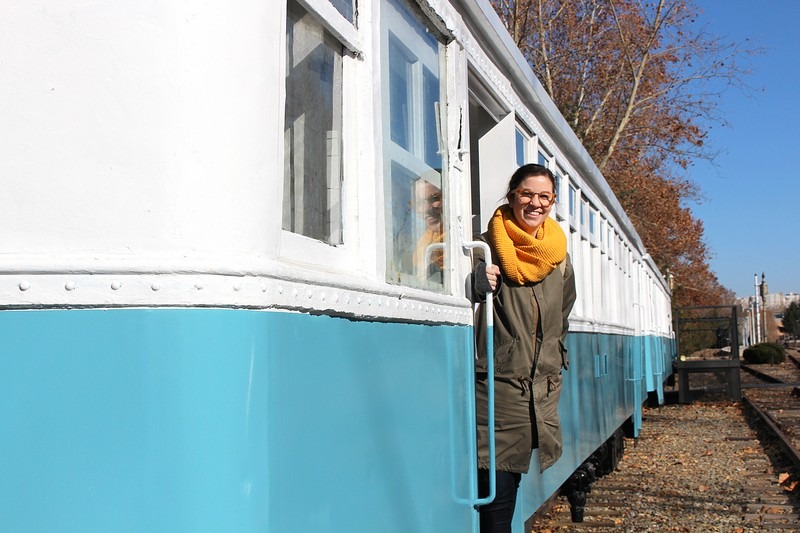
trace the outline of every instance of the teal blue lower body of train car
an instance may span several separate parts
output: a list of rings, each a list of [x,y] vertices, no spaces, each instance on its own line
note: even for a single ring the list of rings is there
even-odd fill
[[[559,404],[564,446],[562,458],[541,475],[536,469],[538,458],[535,450],[530,473],[522,478],[520,496],[514,520],[514,532],[524,532],[524,521],[538,509],[600,445],[610,438],[624,423],[629,422],[633,434],[638,436],[642,423],[642,407],[649,393],[656,393],[660,403],[664,398],[664,382],[670,373],[674,351],[673,338],[649,335],[637,337],[613,334],[572,333],[566,338],[571,367],[564,374],[563,389]]]
[[[0,531],[292,532],[296,531],[359,532],[476,532],[474,414],[472,368],[472,329],[466,326],[384,323],[275,311],[188,308],[181,309],[0,310],[0,416],[4,429],[0,445],[0,497],[4,503]],[[514,531],[522,531],[521,520],[533,512],[616,426],[639,410],[647,388],[647,350],[659,351],[663,341],[571,333],[568,343],[572,360],[560,405],[565,435],[565,456],[543,475],[531,474],[524,478]]]

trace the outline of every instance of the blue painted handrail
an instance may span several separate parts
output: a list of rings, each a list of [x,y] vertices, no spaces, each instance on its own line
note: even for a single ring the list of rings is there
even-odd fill
[[[493,324],[493,294],[490,290],[486,295],[485,309],[486,317],[486,330],[487,378],[488,390],[487,397],[488,420],[487,424],[488,428],[489,482],[489,494],[484,498],[472,499],[471,504],[475,506],[485,505],[492,502],[496,495],[496,462],[495,431],[495,412],[494,405],[495,401],[494,384]],[[481,248],[484,252],[485,262],[487,268],[492,265],[490,248],[485,242],[477,241],[463,243],[464,248]]]

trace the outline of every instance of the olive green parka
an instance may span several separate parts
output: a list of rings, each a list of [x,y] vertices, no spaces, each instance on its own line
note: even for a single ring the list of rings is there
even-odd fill
[[[562,454],[562,438],[558,406],[562,385],[561,370],[569,366],[564,342],[568,328],[568,318],[577,297],[571,260],[568,255],[564,262],[541,281],[520,285],[501,276],[494,292],[493,306],[494,310],[495,418],[496,470],[525,474],[529,469],[532,450],[538,447],[540,472],[553,465]],[[476,320],[478,358],[476,362],[476,391],[479,468],[489,468],[488,452],[487,385],[485,303],[481,303]],[[483,254],[479,250],[474,257],[476,264],[483,261]],[[490,244],[487,233],[479,239]],[[492,249],[492,257],[497,257],[496,250]]]

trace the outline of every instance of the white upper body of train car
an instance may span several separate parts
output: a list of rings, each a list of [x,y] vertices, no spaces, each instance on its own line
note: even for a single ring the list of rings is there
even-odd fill
[[[501,198],[509,175],[520,162],[541,162],[559,176],[558,204],[553,213],[569,234],[580,296],[574,313],[576,329],[596,325],[668,333],[668,290],[611,191],[529,70],[487,2],[306,0],[266,4],[214,2],[200,5],[161,1],[89,6],[78,2],[8,3],[3,6],[1,113],[3,120],[0,166],[2,176],[0,291],[3,306],[246,306],[320,310],[343,314],[469,324],[464,277],[469,265],[460,245],[482,229]],[[415,191],[417,181],[442,190],[444,272],[438,280],[420,280],[408,258],[425,232]],[[629,314],[636,304],[645,308],[635,325]]]

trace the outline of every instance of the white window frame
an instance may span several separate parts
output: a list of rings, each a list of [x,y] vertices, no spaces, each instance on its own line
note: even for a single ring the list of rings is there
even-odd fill
[[[601,217],[597,208],[590,202],[587,205],[588,212],[587,227],[588,236],[592,247],[599,247],[600,242],[599,235],[600,223]]]
[[[592,302],[593,318],[605,318],[603,306],[604,302],[603,295],[603,285],[604,281],[602,264],[603,260],[601,253],[598,247],[590,245],[590,269]]]
[[[515,153],[517,156],[516,162],[518,167],[530,162],[530,154],[532,142],[532,135],[528,129],[521,121],[517,119],[515,129]],[[521,135],[522,139],[523,147],[522,160],[521,164],[519,161],[519,154],[516,152],[518,139]]]
[[[537,139],[536,160],[535,162],[551,170],[552,172],[552,167],[554,159],[551,151],[542,143],[540,139]],[[542,164],[541,159],[544,159],[546,164]]]
[[[342,157],[341,206],[342,244],[328,244],[300,234],[281,229],[279,241],[278,258],[283,261],[307,265],[312,268],[323,267],[327,271],[351,272],[363,269],[357,242],[359,217],[356,211],[358,186],[356,178],[358,157],[359,123],[362,118],[357,111],[357,78],[359,74],[359,61],[355,58],[363,54],[362,38],[353,23],[349,21],[327,0],[296,0],[324,28],[340,41],[346,51],[342,56]],[[280,180],[279,198],[283,198],[283,180]],[[280,71],[286,73],[285,57]],[[281,154],[285,153],[286,147],[282,145]]]
[[[602,254],[605,255],[607,254],[607,229],[608,225],[606,219],[598,212],[599,221],[598,242],[599,247]]]
[[[579,201],[579,207],[580,209],[578,219],[580,230],[581,237],[585,240],[589,241],[589,203],[587,198],[581,194]]]
[[[361,55],[363,51],[362,39],[355,25],[342,16],[329,0],[295,0],[301,5],[310,13],[315,15],[320,23],[331,33],[340,40],[345,47],[352,53],[356,55]]]
[[[424,125],[421,121],[411,124],[413,129],[410,150],[406,150],[391,139],[391,125],[385,114],[388,109],[386,101],[389,86],[382,69],[389,66],[388,31],[395,35],[400,45],[407,49],[407,44],[415,38],[413,31],[405,25],[386,22],[387,13],[382,12],[378,37],[381,44],[381,57],[378,77],[382,80],[380,84],[380,117],[374,117],[382,123],[381,137],[382,141],[377,149],[378,166],[384,170],[378,187],[381,204],[386,207],[389,193],[386,186],[391,164],[395,162],[412,173],[421,176],[428,169],[423,147]],[[453,209],[443,209],[445,235],[450,235],[444,242],[446,253],[451,255],[450,264],[446,263],[441,286],[421,287],[413,283],[413,274],[399,273],[402,280],[399,284],[388,280],[389,268],[388,253],[392,243],[388,242],[385,232],[391,212],[383,206],[378,214],[379,230],[377,251],[379,255],[377,275],[378,279],[404,290],[419,290],[431,293],[448,295],[458,293],[458,289],[452,281],[453,262],[455,257],[451,252],[454,232],[450,231],[453,222],[450,218]],[[449,78],[448,62],[452,61],[450,47],[436,32],[432,32],[439,46],[436,59],[437,67],[435,71],[439,77],[440,86],[439,127],[442,163],[440,171],[445,205],[452,194],[448,176],[451,171],[449,159],[451,154],[447,153],[448,85],[457,82]],[[414,67],[418,69],[433,63],[432,59],[417,55],[418,50],[408,50],[421,63]],[[436,23],[427,15],[421,14],[425,25],[431,31]],[[416,109],[422,103],[415,92],[411,97]],[[405,0],[412,4],[409,9],[414,9],[414,0]]]
[[[580,231],[580,227],[579,223],[580,219],[580,200],[581,194],[580,189],[577,184],[570,179],[568,179],[567,190],[567,195],[566,209],[570,227],[574,230]],[[570,210],[570,202],[574,208],[571,212]]]
[[[553,211],[555,214],[558,221],[563,221],[568,219],[568,189],[566,185],[569,181],[569,176],[562,166],[556,162],[553,172],[556,177],[557,185],[557,194],[555,207]]]

